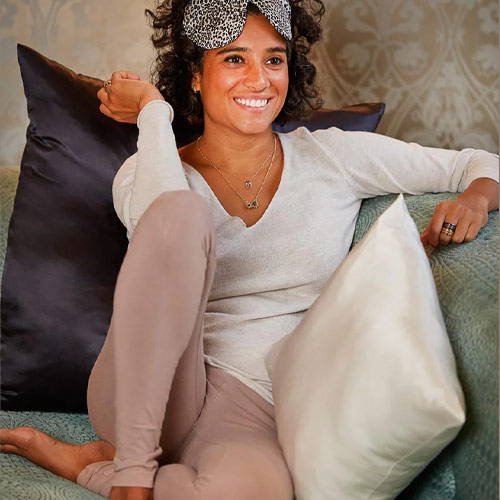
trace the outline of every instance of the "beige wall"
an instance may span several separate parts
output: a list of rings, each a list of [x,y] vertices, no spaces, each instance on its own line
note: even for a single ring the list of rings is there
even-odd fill
[[[391,136],[428,145],[454,148],[475,147],[498,151],[498,136],[495,112],[499,107],[499,75],[500,53],[498,42],[498,0],[326,0],[327,12],[324,22],[324,40],[314,53],[319,67],[326,105],[331,108],[363,101],[386,101],[387,111],[379,131]],[[2,68],[0,83],[0,110],[2,118],[0,129],[0,164],[19,163],[23,148],[27,119],[15,48],[17,41],[27,45],[79,72],[105,79],[115,69],[131,69],[147,79],[154,55],[148,37],[150,32],[143,13],[145,7],[152,5],[150,0],[0,0],[0,61]]]
[[[148,78],[150,65],[155,56],[149,38],[150,32],[143,10],[152,5],[152,0],[0,0],[0,61],[2,68],[2,77],[0,81],[0,113],[3,118],[0,128],[0,164],[18,164],[24,147],[27,122],[26,106],[16,57],[16,42],[23,43],[78,72],[106,79],[114,70],[127,69],[139,73],[142,78]]]
[[[324,41],[319,48],[318,57],[324,80],[325,96],[328,104],[333,106],[362,101],[385,101],[387,105],[386,115],[379,130],[387,135],[431,146],[453,148],[474,147],[498,151],[498,113],[500,102],[499,4],[498,0],[328,0]]]

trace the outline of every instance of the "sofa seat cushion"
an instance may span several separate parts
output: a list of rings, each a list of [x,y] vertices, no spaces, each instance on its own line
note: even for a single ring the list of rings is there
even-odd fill
[[[103,497],[85,489],[69,480],[59,477],[48,471],[17,455],[0,453],[0,468],[2,472],[0,476],[0,497],[4,500],[37,499],[93,500],[102,499]],[[33,426],[62,441],[79,444],[98,439],[93,431],[86,414],[79,414],[31,411],[9,412],[1,411],[0,416],[0,427]]]
[[[430,253],[430,262],[451,344],[456,358],[458,375],[465,394],[468,418],[456,439],[398,496],[398,500],[481,500],[498,497],[498,429],[497,340],[498,322],[497,310],[498,210],[490,213],[488,223],[481,231],[477,239],[469,243],[439,248]],[[4,472],[0,477],[0,489],[8,500],[23,498],[100,498],[74,484],[59,478],[16,455],[0,454],[0,469]],[[32,412],[2,411],[0,415],[0,427],[13,427],[21,425],[33,425],[60,439],[75,443],[96,439],[86,415]],[[404,197],[411,215],[420,231],[426,226],[437,203],[454,198],[457,194],[444,193]],[[373,223],[395,199],[394,194],[365,200],[362,205],[353,241],[358,242]],[[63,483],[65,489],[63,497],[55,494]],[[0,175],[0,190],[9,177]],[[38,492],[43,488],[43,496]]]

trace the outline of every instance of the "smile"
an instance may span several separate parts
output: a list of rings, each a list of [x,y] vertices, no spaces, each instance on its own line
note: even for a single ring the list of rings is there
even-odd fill
[[[244,107],[248,109],[254,109],[258,110],[263,109],[266,107],[270,100],[271,99],[250,99],[234,98],[234,101]]]

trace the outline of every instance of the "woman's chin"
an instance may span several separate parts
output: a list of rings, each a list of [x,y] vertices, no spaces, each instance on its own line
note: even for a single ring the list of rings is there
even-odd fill
[[[231,131],[239,135],[256,135],[268,132],[272,129],[273,117],[271,113],[267,117],[263,116],[259,117],[255,116],[249,117],[238,115],[231,116],[229,120],[210,120],[210,131],[222,130]],[[208,123],[206,118],[205,121],[205,129],[208,130]]]
[[[242,122],[238,123],[234,128],[236,130],[240,133],[246,135],[254,135],[263,133],[268,131],[272,127],[272,123],[267,120],[263,121],[249,120],[250,121]]]

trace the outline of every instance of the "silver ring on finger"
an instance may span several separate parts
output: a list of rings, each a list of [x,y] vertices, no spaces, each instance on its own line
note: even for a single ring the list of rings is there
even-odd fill
[[[106,80],[103,85],[104,90],[107,92],[108,92],[108,89],[111,85],[111,80]]]

